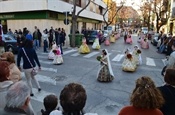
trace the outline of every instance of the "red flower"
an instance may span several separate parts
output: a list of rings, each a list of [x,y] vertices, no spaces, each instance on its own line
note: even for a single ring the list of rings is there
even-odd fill
[[[127,54],[127,57],[128,59],[132,59],[132,55],[131,54]]]

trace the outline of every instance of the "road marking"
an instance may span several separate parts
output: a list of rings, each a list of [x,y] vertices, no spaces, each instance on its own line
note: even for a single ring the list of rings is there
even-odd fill
[[[51,84],[54,85],[56,85],[56,81],[53,79],[47,76],[42,75],[38,74],[35,76],[38,81]],[[21,76],[24,77],[25,77],[25,76],[24,72],[21,72]]]
[[[41,52],[43,53],[39,53],[45,55],[49,55],[49,53],[45,53]]]
[[[65,55],[69,53],[77,51],[76,49],[73,49],[65,51],[64,50],[63,55]]]
[[[112,61],[116,61],[119,62],[124,56],[124,54],[117,54],[117,56],[115,56],[112,60]]]
[[[46,58],[48,59],[48,56],[44,56],[38,55],[39,60],[41,58],[47,59]]]
[[[71,56],[75,57],[80,55],[80,53],[75,53],[71,55]]]
[[[53,64],[52,61],[49,61],[39,60],[40,63],[47,64]]]
[[[57,73],[57,69],[51,68],[41,67],[41,71],[44,70],[45,71],[49,71]]]
[[[154,59],[147,57],[146,58],[146,65],[151,66],[156,66],[155,61],[154,63]]]
[[[34,94],[34,96],[30,97],[31,99],[41,102],[43,102],[43,99],[48,95],[53,94],[56,95],[54,93],[43,91],[45,90],[41,90],[39,93],[38,90],[39,89],[33,88],[32,89],[32,90]]]
[[[88,54],[82,57],[89,58],[99,53],[100,52],[92,52]]]

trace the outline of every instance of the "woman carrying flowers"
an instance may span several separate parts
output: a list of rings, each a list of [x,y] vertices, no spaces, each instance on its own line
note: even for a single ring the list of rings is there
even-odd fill
[[[134,46],[134,52],[133,50],[132,55],[134,59],[136,65],[141,65],[142,64],[141,51],[137,45]]]
[[[114,76],[110,62],[109,57],[108,51],[105,49],[106,50],[102,50],[102,55],[97,57],[97,60],[100,61],[101,66],[98,72],[97,76],[97,80],[101,82],[109,82],[113,80],[114,78]]]
[[[93,43],[92,48],[96,50],[99,50],[100,48],[99,39],[100,38],[96,37]]]
[[[79,49],[79,52],[83,54],[86,54],[90,52],[90,50],[87,44],[86,43],[86,38],[83,38],[82,40],[82,44]]]
[[[125,71],[132,72],[136,71],[137,66],[136,65],[133,57],[131,53],[130,55],[128,48],[125,52],[125,58],[122,64],[122,70]]]
[[[54,58],[53,63],[54,65],[58,65],[63,63],[63,58],[62,58],[60,46],[56,46],[58,47],[52,51],[54,54]]]
[[[149,49],[149,45],[148,40],[146,37],[142,40],[141,44],[141,48],[145,49]]]

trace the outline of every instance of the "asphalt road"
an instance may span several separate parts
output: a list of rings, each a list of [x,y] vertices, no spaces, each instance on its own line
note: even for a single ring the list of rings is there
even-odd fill
[[[36,113],[40,115],[40,109],[44,108],[42,103],[45,96],[52,93],[56,94],[59,97],[60,92],[66,84],[73,82],[82,84],[86,90],[87,95],[87,99],[85,109],[84,107],[85,112],[92,113],[98,113],[98,115],[117,115],[121,108],[129,104],[129,98],[131,93],[135,86],[135,80],[142,76],[150,76],[155,82],[157,86],[163,85],[163,79],[160,73],[162,68],[163,68],[164,64],[165,55],[156,53],[157,50],[155,46],[150,45],[150,49],[142,49],[142,56],[143,64],[138,67],[137,71],[133,73],[123,72],[121,69],[121,65],[123,61],[123,55],[126,48],[130,48],[133,49],[134,45],[141,46],[137,42],[137,36],[133,34],[133,45],[128,44],[124,44],[122,37],[117,40],[109,46],[105,46],[102,44],[100,50],[91,50],[91,53],[83,55],[78,53],[77,48],[70,48],[64,49],[64,54],[63,56],[64,60],[64,64],[60,65],[52,65],[52,61],[47,59],[48,54],[43,53],[43,50],[41,49],[37,52],[40,62],[42,66],[42,69],[36,77],[41,85],[42,90],[39,94],[34,87],[34,97],[32,97],[32,105]],[[106,48],[110,54],[110,58],[112,67],[115,77],[113,81],[109,83],[101,83],[96,80],[97,76],[97,72],[99,67],[99,63],[96,59],[96,56],[100,55],[102,49]],[[26,80],[24,76],[22,80]]]

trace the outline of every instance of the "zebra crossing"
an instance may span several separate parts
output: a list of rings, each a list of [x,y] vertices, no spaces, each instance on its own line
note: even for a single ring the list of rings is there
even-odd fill
[[[76,57],[80,57],[88,59],[97,59],[95,58],[99,55],[101,55],[101,51],[97,51],[95,50],[87,54],[80,54],[78,51],[78,49],[72,49],[64,51],[63,57],[66,56]],[[161,63],[163,66],[166,65],[166,59],[159,59],[159,60],[149,57],[145,57],[144,59],[142,58],[143,63],[141,63],[148,66],[152,66],[153,67],[157,66],[157,64],[158,62],[160,66]],[[116,52],[110,51],[112,52],[109,52],[110,59],[112,62],[121,63],[122,63],[124,58],[124,54],[121,52]],[[41,63],[46,64],[51,64],[53,63],[49,60],[47,61],[42,59],[46,59],[48,55],[48,53],[44,53],[38,52],[39,56],[38,54],[38,57]]]

